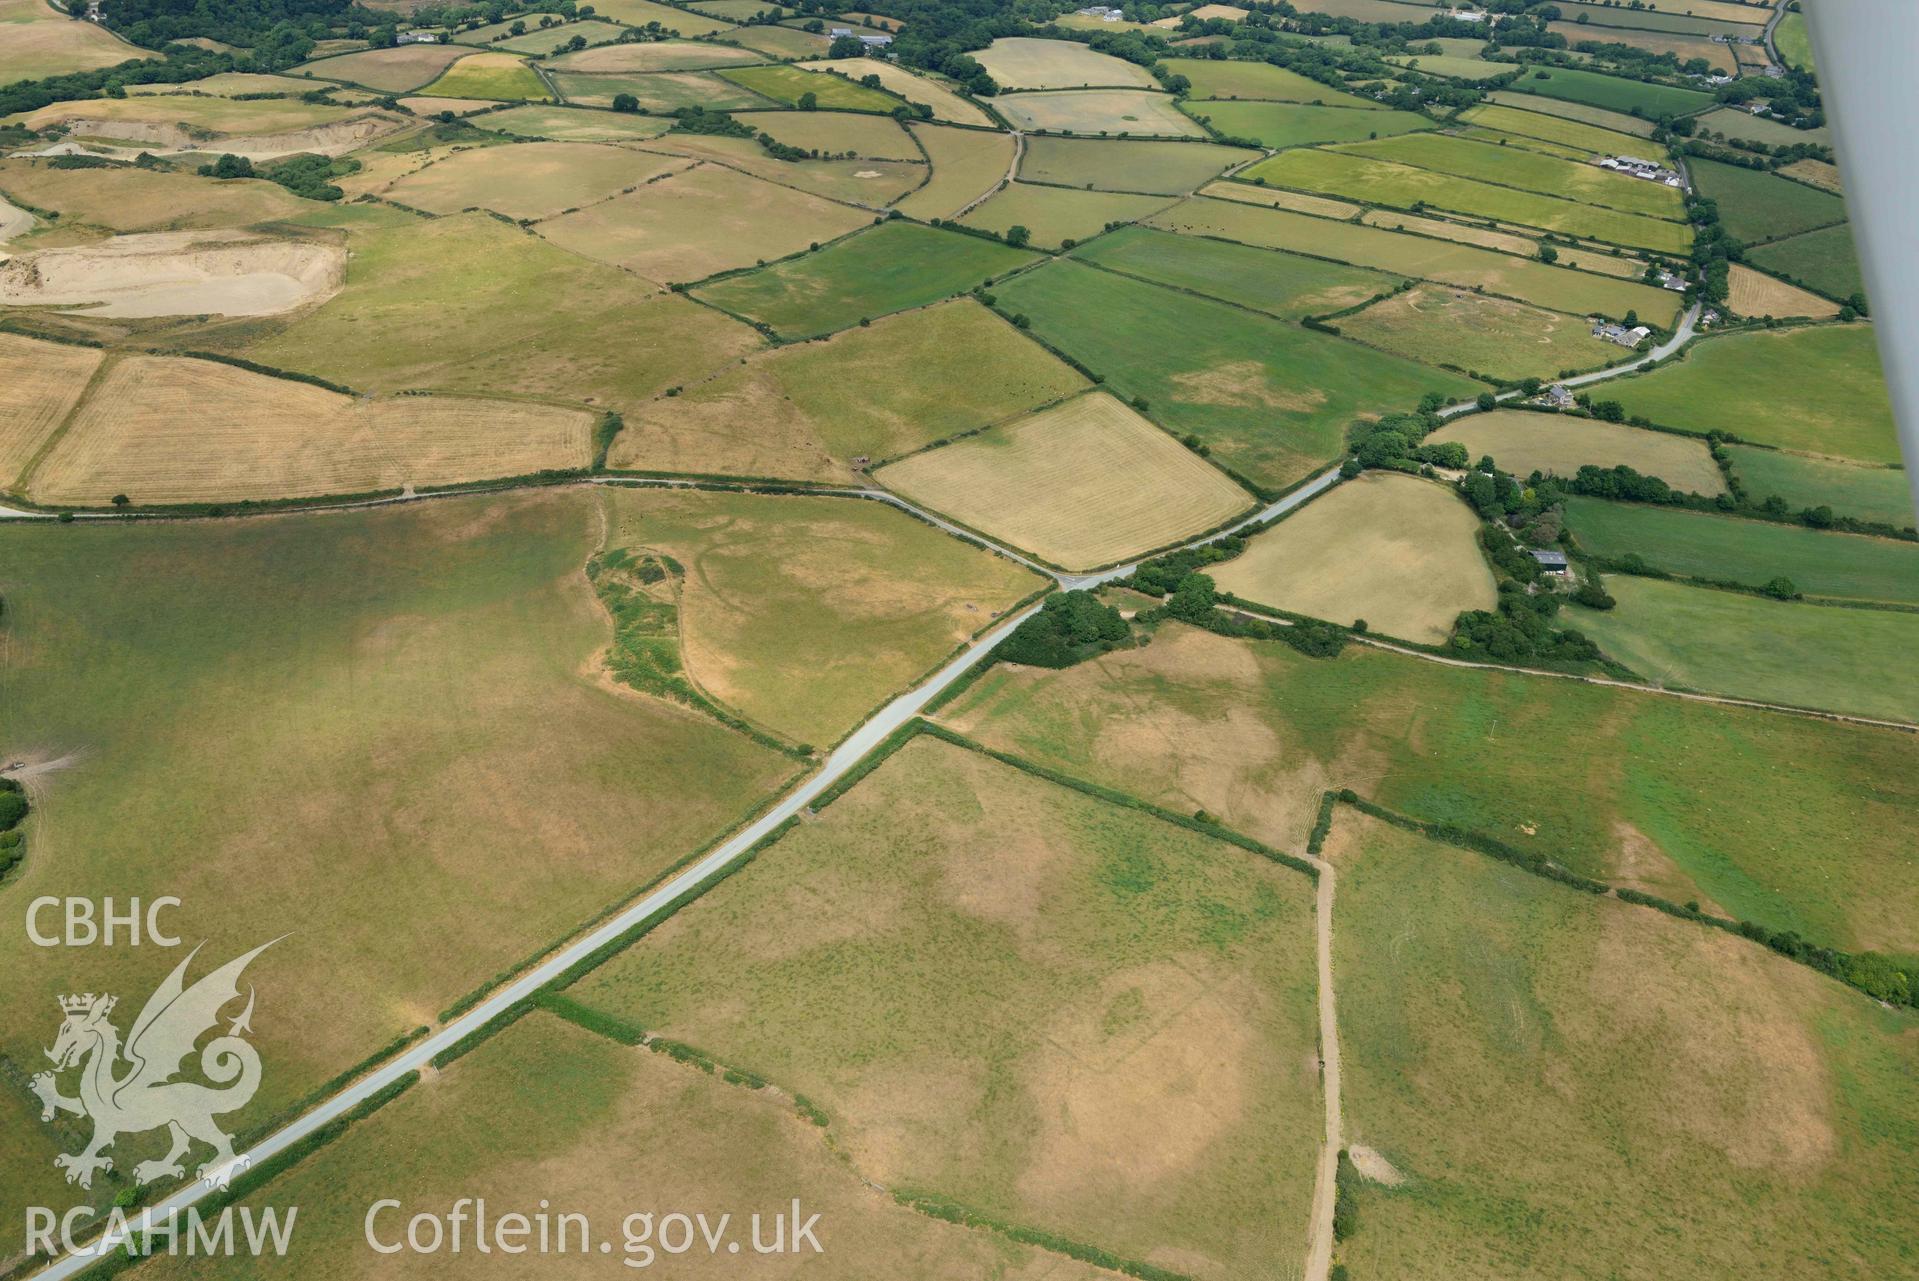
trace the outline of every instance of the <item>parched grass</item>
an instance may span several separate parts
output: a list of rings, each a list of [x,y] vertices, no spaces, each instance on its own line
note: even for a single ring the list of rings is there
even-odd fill
[[[1848,225],[1841,225],[1808,232],[1748,250],[1748,259],[1757,267],[1794,278],[1831,297],[1848,298],[1865,288],[1856,249]]]
[[[831,156],[849,152],[858,157],[919,162],[925,158],[898,121],[863,113],[817,111],[813,112],[765,112],[740,114],[739,122],[769,135],[782,144]]]
[[[435,80],[452,64],[472,51],[456,45],[431,44],[362,51],[318,59],[295,67],[291,74],[295,76],[311,76],[323,80],[339,80],[390,93],[400,93],[419,89]]]
[[[871,216],[847,206],[782,187],[715,165],[701,165],[641,186],[631,192],[539,225],[540,234],[555,244],[595,260],[619,266],[661,283],[688,281],[782,257],[845,234],[865,224]]]
[[[1127,87],[1152,88],[1156,82],[1144,67],[1091,49],[1086,45],[1071,41],[1005,36],[970,54],[1004,90],[1076,89],[1090,87]]]
[[[343,515],[297,515],[234,522],[40,523],[0,528],[0,563],[6,564],[8,755],[41,760],[84,749],[86,765],[49,777],[33,818],[33,851],[5,893],[17,904],[43,894],[175,896],[182,937],[209,940],[195,974],[266,939],[284,936],[247,971],[260,996],[252,1039],[270,1068],[252,1105],[226,1119],[236,1133],[257,1126],[493,975],[573,930],[736,822],[789,775],[792,762],[711,721],[658,701],[603,689],[582,675],[609,632],[580,572],[598,536],[592,497],[573,491],[446,500]],[[0,945],[13,994],[0,1017],[0,1050],[20,1065],[39,1060],[55,996],[74,986],[73,962],[9,930]],[[182,954],[152,946],[103,949],[86,963],[88,985],[132,994],[153,991]],[[163,1131],[120,1139],[120,1170],[165,1151]],[[99,1204],[94,1192],[63,1186],[47,1205]],[[0,1175],[11,1198],[31,1173],[8,1165]]]
[[[1485,834],[1579,872],[1684,902],[1689,899],[1830,945],[1911,955],[1919,946],[1919,892],[1909,834],[1919,803],[1919,743],[1909,734],[1478,668],[1448,666],[1355,645],[1333,661],[1307,658],[1281,644],[1236,642],[1173,624],[1159,628],[1151,644],[1056,673],[998,667],[941,712],[959,728],[997,747],[1186,813],[1201,808],[1282,849],[1304,848],[1325,789],[1349,786],[1390,809]],[[1593,614],[1571,609],[1564,622],[1583,627]],[[1867,611],[1780,606],[1854,617]],[[1754,598],[1675,588],[1738,601]],[[1613,590],[1644,581],[1614,578]]]
[[[1843,198],[1769,173],[1694,157],[1688,163],[1700,193],[1717,201],[1722,223],[1730,234],[1748,243],[1779,240],[1805,231],[1842,222],[1847,218]]]
[[[1610,27],[1595,31],[1591,24],[1558,21],[1546,24],[1548,32],[1566,37],[1573,49],[1583,43],[1596,40],[1608,44],[1622,44],[1654,54],[1670,53],[1682,64],[1701,59],[1716,73],[1735,74],[1738,66],[1738,54],[1732,46],[1711,40],[1703,33],[1639,30],[1628,26]],[[1740,50],[1764,58],[1759,49]]]
[[[817,337],[869,319],[947,298],[1034,259],[1034,254],[967,235],[928,228],[913,223],[890,221],[810,255],[706,286],[694,292],[703,301],[763,323],[787,338]]]
[[[1700,91],[1641,82],[1584,70],[1561,68],[1541,68],[1526,72],[1507,91],[1580,103],[1655,120],[1664,115],[1681,115],[1710,106],[1714,100],[1711,95]]]
[[[33,111],[6,117],[2,123],[16,123],[41,130],[59,122],[73,122],[75,132],[85,134],[88,121],[178,126],[199,136],[269,134],[302,129],[332,123],[359,113],[359,109],[327,103],[309,103],[294,99],[237,100],[229,98],[180,95],[149,95],[57,102]]]
[[[800,742],[822,747],[839,740],[880,704],[939,664],[961,643],[1043,582],[1025,568],[931,527],[887,504],[863,499],[624,489],[612,491],[607,547],[669,554],[686,569],[679,600],[682,654],[687,674],[704,693],[761,726]]]
[[[747,64],[763,61],[763,54],[718,43],[668,40],[659,42],[615,44],[581,50],[551,59],[544,64],[555,71],[587,73],[622,73],[701,70],[721,66]]]
[[[1580,315],[1600,314],[1620,317],[1635,309],[1642,318],[1668,323],[1680,306],[1673,294],[1632,281],[1602,278],[1464,244],[1449,245],[1384,229],[1306,216],[1287,211],[1200,198],[1189,200],[1151,219],[1152,225],[1185,233],[1211,236],[1269,248],[1284,249],[1386,271],[1509,296],[1549,309]]]
[[[1013,225],[1028,228],[1032,245],[1051,248],[1096,236],[1114,223],[1133,223],[1169,206],[1177,197],[1117,193],[1011,182],[959,220],[962,224],[1003,236]]]
[[[1423,284],[1334,322],[1344,335],[1425,364],[1444,366],[1511,380],[1532,376],[1550,379],[1563,371],[1599,368],[1622,352],[1617,346],[1593,337],[1587,319],[1445,285]]]
[[[1478,517],[1447,487],[1413,477],[1374,473],[1341,485],[1271,529],[1254,537],[1242,555],[1210,570],[1219,588],[1251,601],[1348,625],[1362,618],[1373,631],[1425,643],[1444,641],[1460,611],[1492,608],[1496,599],[1492,574],[1476,542]]]
[[[583,469],[591,462],[592,413],[532,403],[423,395],[367,401],[209,361],[129,355],[117,361],[78,409],[67,429],[26,483],[37,502],[103,505],[121,493],[142,504],[267,500],[457,483],[555,469]]]
[[[1192,85],[1189,96],[1196,101],[1241,99],[1286,102],[1382,111],[1383,104],[1327,85],[1287,69],[1260,62],[1202,59],[1170,58],[1163,61],[1171,72],[1188,77]]]
[[[1582,149],[1527,136],[1479,126],[1468,125],[1455,127],[1451,132],[1451,136],[1497,147],[1504,147],[1522,151],[1532,151],[1563,160],[1584,163],[1590,159],[1590,153]]]
[[[875,473],[878,480],[917,503],[1067,570],[1085,570],[1119,562],[1212,529],[1250,507],[1251,497],[1202,459],[1109,394],[1094,392],[989,431],[906,458]]]
[[[1316,143],[1345,142],[1432,129],[1434,122],[1416,113],[1340,106],[1322,106],[1283,102],[1249,101],[1206,101],[1189,103],[1187,111],[1227,137],[1250,138],[1270,148],[1284,148]]]
[[[808,70],[839,73],[858,80],[868,75],[877,75],[883,87],[910,103],[924,104],[932,109],[934,120],[948,123],[985,126],[993,123],[982,109],[946,85],[891,62],[878,59],[857,58],[813,61],[802,64]]]
[[[923,736],[735,876],[573,989],[577,999],[759,1072],[816,1102],[838,1147],[871,1180],[952,1201],[1131,1259],[1169,1261],[1191,1276],[1253,1277],[1303,1252],[1320,1120],[1313,1042],[1311,882],[1262,858]]]
[[[766,56],[783,60],[820,59],[830,50],[830,42],[827,37],[784,26],[753,25],[735,28],[717,38],[761,53]]]
[[[402,204],[445,215],[480,206],[519,220],[547,218],[582,205],[595,205],[613,195],[685,165],[683,160],[593,143],[553,141],[480,148],[457,152],[399,180],[385,194]]]
[[[1656,122],[1586,104],[1497,89],[1487,96],[1487,101],[1492,104],[1594,125],[1608,130],[1646,139],[1656,130]],[[1642,141],[1640,146],[1653,146],[1649,141]]]
[[[931,178],[925,185],[898,200],[894,207],[907,216],[924,219],[951,217],[1003,181],[1013,163],[1015,148],[1013,137],[1005,133],[917,124],[907,126],[931,161]]]
[[[1060,138],[1047,136],[1027,141],[1018,176],[1024,180],[1068,187],[1171,195],[1189,193],[1232,166],[1256,158],[1257,152],[1214,144]]]
[[[1261,486],[1278,489],[1301,480],[1339,452],[1345,427],[1358,415],[1410,409],[1427,390],[1462,396],[1473,386],[1464,379],[1222,303],[1064,260],[1021,274],[995,289],[1002,311],[1028,315],[1035,334],[1103,377],[1118,395],[1147,401],[1149,414],[1179,435],[1195,434],[1227,466]]]
[[[1247,179],[1402,208],[1425,204],[1471,215],[1634,247],[1681,254],[1691,245],[1691,230],[1683,224],[1584,204],[1539,193],[1515,189],[1404,164],[1316,149],[1295,149],[1278,154],[1244,172]],[[1525,152],[1528,159],[1552,163],[1552,158]],[[1479,146],[1460,139],[1460,146]]]
[[[1844,192],[1839,169],[1831,163],[1806,157],[1781,167],[1777,172],[1808,182],[1825,190],[1837,193]]]
[[[1830,133],[1824,126],[1807,130],[1802,130],[1780,121],[1758,116],[1736,107],[1726,106],[1704,113],[1697,120],[1697,129],[1723,135],[1734,142],[1758,142],[1770,147],[1810,143],[1830,147]]]
[[[1615,611],[1575,610],[1567,624],[1583,629],[1610,655],[1653,681],[1734,696],[1909,722],[1919,721],[1919,675],[1907,658],[1919,641],[1919,614],[1780,602],[1734,592],[1617,575],[1607,578],[1607,589],[1619,600]]]
[[[486,130],[522,137],[581,142],[641,141],[658,137],[672,127],[673,119],[596,110],[542,105],[529,105],[489,113],[474,124]]]
[[[1717,430],[1757,443],[1868,462],[1897,463],[1900,458],[1872,327],[1859,324],[1723,334],[1697,343],[1682,360],[1651,372],[1608,384],[1606,395],[1653,422],[1700,432]]]
[[[1887,1229],[1876,1208],[1915,1191],[1912,1167],[1898,1155],[1919,1133],[1919,1115],[1901,1083],[1914,1069],[1913,1021],[1746,941],[1611,899],[1594,898],[1474,854],[1343,812],[1334,825],[1339,924],[1333,938],[1348,1131],[1390,1160],[1408,1181],[1396,1188],[1364,1183],[1357,1189],[1356,1230],[1340,1247],[1355,1276],[1540,1278],[1565,1276],[1557,1261],[1575,1257],[1591,1275],[1644,1275],[1646,1244],[1677,1219],[1687,1226],[1661,1245],[1658,1267],[1674,1275],[1791,1276],[1804,1270],[1860,1281],[1901,1265],[1909,1234]]]
[[[1362,206],[1278,188],[1268,188],[1235,181],[1220,181],[1209,184],[1197,193],[1202,196],[1304,213],[1344,221],[1361,213]]]
[[[1430,75],[1473,82],[1485,80],[1510,73],[1514,69],[1510,63],[1493,63],[1478,57],[1457,55],[1434,55],[1421,53],[1409,56],[1392,56],[1386,60],[1402,67]]]
[[[626,428],[613,445],[611,465],[622,468],[854,482],[853,459],[890,459],[949,436],[1000,422],[1085,388],[1083,377],[972,300],[957,300],[844,331],[825,342],[784,346],[627,415]]]
[[[1838,314],[1839,304],[1738,263],[1729,265],[1729,286],[1727,303],[1736,314],[1749,317],[1831,319]]]
[[[8,333],[0,333],[0,489],[13,489],[22,478],[23,471],[75,407],[103,356],[98,350],[39,341]]]
[[[97,25],[75,20],[40,0],[0,0],[0,84],[68,75],[115,66],[123,62],[151,57],[148,51],[125,43]]]
[[[1141,89],[1090,89],[1002,95],[994,99],[995,109],[1016,128],[1026,131],[1103,135],[1137,135],[1204,138],[1204,129],[1178,109],[1169,94]]]
[[[688,10],[646,0],[606,0],[595,4],[596,14],[628,26],[643,27],[656,22],[665,30],[688,38],[737,31],[733,24],[704,16]]]
[[[776,102],[794,106],[805,94],[812,94],[821,110],[844,110],[889,113],[901,102],[888,93],[863,86],[840,76],[783,65],[721,69],[714,74]]]
[[[1435,133],[1347,145],[1338,149],[1343,153],[1375,157],[1484,182],[1507,185],[1597,206],[1671,220],[1684,217],[1683,197],[1679,189],[1532,151]]]
[[[1907,471],[1894,467],[1869,467],[1748,446],[1728,445],[1734,471],[1750,495],[1759,501],[1776,494],[1796,509],[1828,505],[1836,513],[1904,528],[1914,527],[1914,505]]]
[[[1397,287],[1399,278],[1291,254],[1175,234],[1138,226],[1119,230],[1075,250],[1074,257],[1110,269],[1288,318],[1344,310]]]
[[[501,53],[476,53],[452,65],[443,75],[419,91],[423,96],[455,98],[481,98],[505,101],[550,100],[551,94],[540,78],[523,59]]]
[[[530,27],[526,34],[500,41],[492,47],[520,53],[542,56],[549,54],[576,37],[583,38],[590,43],[598,43],[617,38],[621,29],[613,24],[594,20],[560,23],[544,29]]]
[[[1733,581],[1757,587],[1784,576],[1807,595],[1919,604],[1919,544],[1703,513],[1574,497],[1567,502],[1567,520],[1582,549],[1614,560],[1637,554],[1653,567],[1690,577]]]
[[[553,81],[567,101],[607,108],[618,95],[631,93],[644,111],[667,115],[682,107],[696,106],[711,110],[754,109],[770,106],[770,100],[729,82],[710,71],[613,74],[553,73]]]
[[[352,236],[346,287],[339,295],[279,334],[252,346],[246,354],[275,366],[317,374],[360,390],[395,391],[421,387],[448,392],[506,391],[624,410],[762,345],[750,330],[687,300],[667,295],[627,273],[580,258],[481,213],[375,228]]]
[[[148,95],[207,94],[224,97],[261,93],[300,94],[313,90],[316,86],[306,79],[285,75],[245,72],[225,72],[192,81],[125,86],[129,95]]]
[[[1568,0],[1564,7],[1569,19],[1585,14],[1591,25],[1717,33],[1731,33],[1751,38],[1760,35],[1754,28],[1767,22],[1771,5],[1746,3],[1742,0],[1686,0],[1683,13],[1650,4],[1639,10],[1623,6],[1606,6],[1598,0]],[[1590,33],[1591,38],[1602,39],[1609,33],[1603,30]]]
[[[216,181],[187,174],[133,168],[64,170],[51,168],[44,161],[0,160],[0,194],[16,204],[60,212],[63,227],[86,224],[116,232],[191,230],[239,226],[292,217],[319,207],[266,180],[246,179]]]
[[[1586,464],[1609,469],[1625,465],[1645,475],[1658,477],[1680,491],[1716,496],[1725,491],[1724,478],[1703,441],[1587,418],[1502,409],[1455,418],[1428,438],[1434,442],[1455,441],[1465,444],[1473,460],[1490,455],[1502,469],[1524,478],[1536,470],[1571,479]]]

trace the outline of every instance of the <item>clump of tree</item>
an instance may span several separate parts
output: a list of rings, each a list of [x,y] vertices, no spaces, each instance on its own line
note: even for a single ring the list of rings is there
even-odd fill
[[[1115,608],[1102,602],[1091,592],[1074,590],[1050,596],[1039,611],[1024,620],[1002,644],[997,655],[1002,660],[1036,667],[1065,668],[1114,649],[1131,640],[1130,628]]]
[[[1603,658],[1596,644],[1577,630],[1555,625],[1563,599],[1542,581],[1542,570],[1528,548],[1547,547],[1563,541],[1563,488],[1557,478],[1535,474],[1526,485],[1495,466],[1491,458],[1484,458],[1458,483],[1458,491],[1482,518],[1478,540],[1499,581],[1496,609],[1461,612],[1456,621],[1450,646],[1461,653],[1498,662],[1590,663]]]
[[[272,164],[256,168],[248,158],[227,152],[212,163],[198,166],[199,175],[224,180],[256,177],[277,183],[297,195],[317,201],[339,201],[345,193],[330,179],[359,171],[360,161],[348,157],[334,158],[308,153],[291,156]]]
[[[21,785],[16,779],[0,777],[0,876],[6,875],[24,856],[23,834],[17,829],[31,808]]]

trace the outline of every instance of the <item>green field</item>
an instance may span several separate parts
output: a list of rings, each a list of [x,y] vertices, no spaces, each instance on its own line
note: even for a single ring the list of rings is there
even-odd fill
[[[1653,122],[1586,104],[1543,97],[1535,94],[1516,93],[1506,90],[1496,90],[1486,96],[1489,103],[1597,126],[1612,131],[1648,139],[1658,126]],[[1648,140],[1641,145],[1653,146]]]
[[[1018,176],[1025,181],[1077,188],[1157,194],[1186,194],[1232,166],[1254,158],[1258,153],[1243,149],[1200,143],[1037,137],[1027,140]]]
[[[1774,42],[1780,56],[1788,65],[1810,71],[1814,69],[1813,55],[1807,26],[1803,13],[1793,12],[1782,17],[1774,32]]]
[[[1477,57],[1450,55],[1421,54],[1389,57],[1388,61],[1411,70],[1441,77],[1471,81],[1485,80],[1510,73],[1514,69],[1511,63],[1493,63]]]
[[[1196,292],[1286,318],[1339,311],[1396,288],[1401,278],[1301,256],[1134,226],[1103,236],[1074,251],[1075,258],[1154,282]]]
[[[752,109],[770,106],[770,100],[706,71],[617,74],[553,73],[553,81],[568,101],[606,107],[620,94],[631,94],[645,111],[669,114],[680,107],[697,106],[711,110]]]
[[[1346,142],[1431,129],[1434,122],[1416,113],[1261,101],[1214,102],[1190,102],[1188,113],[1204,120],[1225,137],[1250,138],[1269,148],[1284,148],[1313,143]]]
[[[1011,279],[995,289],[1001,311],[1029,316],[1035,334],[1107,379],[1109,387],[1125,398],[1144,398],[1150,415],[1179,435],[1195,434],[1211,448],[1215,458],[1263,487],[1280,488],[1302,479],[1337,453],[1346,424],[1356,415],[1408,410],[1428,391],[1464,396],[1472,387],[1464,379],[1200,297],[1134,280],[1071,261],[1060,261]]]
[[[1757,443],[1868,462],[1897,463],[1900,457],[1873,331],[1866,324],[1728,334],[1704,340],[1689,350],[1684,359],[1649,373],[1609,383],[1605,395],[1622,403],[1630,415],[1641,415],[1656,423],[1699,432],[1720,431]]]
[[[1381,103],[1337,89],[1287,69],[1260,62],[1203,59],[1167,58],[1161,62],[1171,73],[1186,76],[1192,85],[1189,95],[1193,100],[1241,99],[1308,103],[1384,111]]]
[[[1727,580],[1757,587],[1783,575],[1806,595],[1919,604],[1919,544],[1673,509],[1573,497],[1567,499],[1567,520],[1582,550],[1616,560],[1635,554],[1656,569],[1695,578]]]
[[[1472,124],[1574,148],[1591,156],[1632,155],[1664,161],[1667,157],[1665,148],[1644,138],[1561,117],[1487,103],[1462,113],[1461,119]]]
[[[1512,380],[1528,377],[1552,378],[1567,370],[1583,370],[1601,366],[1623,353],[1620,348],[1593,337],[1587,320],[1445,285],[1423,284],[1334,322],[1344,335],[1419,362]]]
[[[763,66],[722,69],[715,74],[774,101],[793,106],[810,93],[820,109],[888,113],[901,104],[901,100],[883,91],[866,87],[844,77],[790,66]]]
[[[1736,445],[1728,447],[1735,473],[1756,502],[1774,495],[1784,498],[1794,510],[1825,505],[1838,514],[1909,528],[1914,526],[1914,508],[1908,473],[1898,468],[1861,466],[1765,449]]]
[[[1831,142],[1829,131],[1824,127],[1802,130],[1780,121],[1754,115],[1737,107],[1727,106],[1704,113],[1697,119],[1698,131],[1702,136],[1709,132],[1721,134],[1734,141],[1757,141],[1769,147],[1810,143],[1829,147]]]
[[[1489,183],[1506,185],[1544,194],[1552,194],[1583,203],[1671,220],[1684,217],[1683,197],[1677,189],[1540,153],[1438,134],[1429,134],[1341,146],[1342,153],[1374,157]]]
[[[529,28],[526,34],[497,42],[493,47],[512,51],[537,55],[549,54],[576,37],[584,38],[590,44],[597,44],[613,40],[620,35],[621,29],[613,24],[594,20],[558,24],[544,29]]]
[[[1608,654],[1653,681],[1732,696],[1908,722],[1919,722],[1919,670],[1908,659],[1919,642],[1919,614],[1774,601],[1740,593],[1616,575],[1607,578],[1607,588],[1619,601],[1616,609],[1602,613],[1576,608],[1567,623],[1588,633]]]
[[[1715,101],[1711,95],[1695,90],[1644,83],[1583,70],[1559,68],[1543,68],[1526,73],[1510,86],[1510,91],[1575,102],[1652,119],[1668,115],[1683,115],[1709,106]]]
[[[521,137],[573,141],[626,141],[651,139],[665,133],[674,123],[670,117],[651,117],[622,113],[555,106],[530,105],[488,113],[475,123],[477,127]]]
[[[417,92],[429,97],[488,99],[505,101],[550,99],[551,94],[538,75],[523,61],[505,54],[477,53],[456,62],[441,76]]]
[[[1856,249],[1848,224],[1808,232],[1749,250],[1746,256],[1753,265],[1792,278],[1829,297],[1845,299],[1865,289]]]
[[[1408,165],[1330,151],[1297,149],[1280,153],[1243,172],[1245,179],[1407,209],[1417,205],[1430,205],[1460,213],[1667,253],[1684,253],[1691,244],[1691,230],[1683,224],[1583,204],[1570,200],[1450,175]],[[1500,159],[1563,163],[1533,152],[1510,152]],[[1458,146],[1477,147],[1482,145],[1460,139]]]
[[[816,337],[889,313],[938,301],[1033,260],[1035,255],[977,237],[891,221],[804,257],[701,287],[694,294],[707,303],[766,324],[788,338]]]
[[[1304,658],[1283,644],[1237,642],[1173,624],[1159,629],[1151,645],[1060,672],[998,668],[943,712],[963,731],[1003,749],[1190,814],[1198,808],[1284,849],[1304,847],[1325,788],[1349,787],[1393,810],[1478,831],[1581,872],[1684,902],[1691,899],[1835,946],[1919,954],[1919,888],[1909,833],[1919,806],[1919,740],[1904,733],[1479,668],[1454,667],[1351,645],[1334,661]],[[1870,611],[1777,606],[1860,618]],[[1734,600],[1752,599],[1698,589],[1675,589]]]
[[[1908,1149],[1919,1137],[1919,1111],[1905,1085],[1919,1064],[1911,1020],[1746,941],[1618,901],[1592,898],[1484,857],[1344,812],[1337,818],[1331,850],[1339,874],[1334,941],[1345,1127],[1406,1177],[1403,1185],[1360,1184],[1352,1233],[1339,1250],[1354,1276],[1408,1279],[1705,1276],[1874,1278],[1902,1270],[1907,1240],[1884,1225],[1881,1208],[1919,1195]]]
[[[1721,221],[1732,236],[1750,243],[1778,240],[1809,230],[1844,222],[1846,215],[1843,198],[1773,174],[1694,157],[1688,161],[1700,193],[1718,202]]]
[[[1315,1071],[1312,888],[1307,878],[1250,853],[1039,779],[964,749],[922,737],[734,876],[576,986],[571,995],[805,1094],[829,1117],[828,1136],[868,1179],[942,1198],[1135,1260],[1178,1258],[1195,1275],[1250,1278],[1303,1254],[1322,1118]]]
[[[960,224],[1004,236],[1013,225],[1027,227],[1032,245],[1048,249],[1096,236],[1113,223],[1132,223],[1168,207],[1176,197],[1119,193],[1013,182],[1009,183],[959,220]]]

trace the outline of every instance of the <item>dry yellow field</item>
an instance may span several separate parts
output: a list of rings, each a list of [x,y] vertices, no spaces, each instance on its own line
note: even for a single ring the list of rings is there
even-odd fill
[[[924,159],[918,146],[898,122],[884,116],[855,112],[773,110],[735,113],[735,121],[773,137],[777,142],[828,157],[850,153],[855,157],[920,162]]]
[[[1362,207],[1326,197],[1229,181],[1217,181],[1202,189],[1196,194],[1342,220],[1351,219]]]
[[[1424,643],[1443,642],[1460,611],[1492,608],[1497,598],[1493,576],[1476,542],[1478,519],[1464,502],[1440,484],[1398,474],[1373,472],[1341,485],[1252,540],[1243,555],[1210,571],[1219,588],[1258,603],[1343,624],[1364,619],[1374,632]]]
[[[16,486],[22,472],[54,430],[67,418],[103,357],[99,350],[40,341],[0,332],[0,489]]]
[[[1473,460],[1489,455],[1505,470],[1524,477],[1536,470],[1570,478],[1584,464],[1604,467],[1629,466],[1645,475],[1657,476],[1676,488],[1715,497],[1724,491],[1724,478],[1704,443],[1696,439],[1585,418],[1511,410],[1496,410],[1455,419],[1428,438],[1435,442],[1455,440],[1465,444]]]
[[[833,201],[784,188],[717,165],[705,164],[648,184],[632,192],[541,224],[538,232],[560,247],[663,283],[691,282],[725,271],[776,259],[841,236],[871,221],[873,215]]]
[[[385,193],[395,201],[433,213],[446,214],[484,207],[517,220],[549,218],[602,200],[675,169],[687,167],[687,160],[599,144],[575,142],[532,142],[520,144],[478,148],[457,152],[399,180]]]
[[[511,476],[545,469],[580,468],[589,464],[594,417],[586,412],[531,403],[442,396],[402,396],[370,401],[205,360],[129,355],[109,368],[27,483],[31,498],[51,503],[102,504],[123,493],[137,503],[185,503],[306,497]]]
[[[151,56],[147,51],[122,42],[102,27],[69,18],[41,0],[0,0],[0,84],[71,74],[113,66],[125,61]]]
[[[1015,145],[1010,134],[914,124],[908,127],[931,160],[931,176],[927,184],[898,201],[894,207],[907,216],[925,219],[950,218],[989,193],[1006,177],[1014,161]]]
[[[118,232],[194,229],[239,226],[297,215],[315,207],[274,183],[263,180],[214,181],[186,174],[137,169],[51,169],[43,162],[14,159],[0,161],[0,193],[18,204],[61,212],[63,226],[82,222]]]
[[[1826,162],[1808,158],[1781,167],[1779,172],[1834,192],[1843,192],[1843,187],[1840,174],[1836,166]]]
[[[958,124],[992,126],[992,121],[980,108],[946,86],[883,59],[851,59],[808,61],[799,65],[808,70],[836,72],[858,79],[868,75],[878,75],[882,87],[913,103],[921,103],[933,109],[933,119]]]
[[[1492,249],[1527,257],[1536,257],[1540,243],[1537,239],[1517,232],[1386,210],[1368,210],[1359,220],[1367,225],[1405,231]],[[1648,265],[1641,259],[1614,256],[1596,251],[1560,247],[1559,265],[1583,269],[1621,278],[1640,279]]]
[[[1800,317],[1823,320],[1836,316],[1839,310],[1838,304],[1741,264],[1730,264],[1728,305],[1739,315],[1755,318],[1771,316],[1777,318]]]
[[[1116,398],[1095,391],[999,428],[909,457],[874,473],[885,485],[915,501],[1064,569],[1084,570],[1115,563],[1216,527],[1251,505],[1251,498],[1228,478]]]

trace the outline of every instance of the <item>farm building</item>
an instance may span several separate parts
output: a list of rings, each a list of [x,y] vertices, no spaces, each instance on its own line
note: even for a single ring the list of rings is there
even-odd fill
[[[410,31],[399,33],[396,37],[396,44],[428,44],[437,43],[439,38],[436,33],[428,31]]]
[[[1682,181],[1679,174],[1654,162],[1633,156],[1608,156],[1600,159],[1596,162],[1600,167],[1645,180],[1658,182],[1671,187],[1681,187]]]
[[[1088,17],[1110,22],[1123,20],[1123,10],[1117,7],[1101,6],[1092,6],[1076,10],[1078,16]]]
[[[1545,573],[1564,575],[1570,573],[1570,565],[1566,553],[1556,550],[1531,550],[1531,556]]]
[[[1641,325],[1628,328],[1624,326],[1604,321],[1595,321],[1591,331],[1593,337],[1635,349],[1641,341],[1650,336],[1651,328]]]

